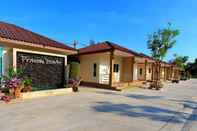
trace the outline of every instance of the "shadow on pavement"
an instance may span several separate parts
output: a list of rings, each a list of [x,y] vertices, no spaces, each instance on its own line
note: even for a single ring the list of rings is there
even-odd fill
[[[121,95],[117,93],[116,92],[108,91],[95,91],[95,93],[106,95]]]
[[[148,99],[160,99],[165,97],[161,96],[152,96],[137,94],[121,94],[114,92],[101,91],[97,91],[96,93],[106,95],[116,95],[130,98],[135,99],[145,99],[143,100]]]
[[[146,118],[150,119],[154,121],[158,121],[172,123],[184,123],[184,122],[189,119],[186,116],[190,115],[188,114],[163,108],[151,106],[138,105],[120,104],[116,104],[109,102],[97,102],[93,109],[98,112],[109,113],[114,113],[114,114],[123,116],[128,117],[134,117],[138,118],[143,117],[141,118]],[[196,120],[197,116],[194,116],[192,117],[193,121]]]
[[[150,96],[138,94],[126,94],[128,95],[124,95],[127,97],[137,99],[160,99],[164,97],[160,96]]]
[[[170,101],[174,101],[180,103],[178,104],[182,104],[184,108],[197,109],[197,102],[189,100],[179,100],[173,99],[169,99]]]

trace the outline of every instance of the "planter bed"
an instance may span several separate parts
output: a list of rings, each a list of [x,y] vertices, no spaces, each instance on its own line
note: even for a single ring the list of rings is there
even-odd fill
[[[58,89],[48,90],[36,91],[32,92],[22,93],[22,99],[29,99],[38,98],[50,96],[61,95],[67,94],[73,92],[72,89],[73,88],[61,88],[63,89]]]

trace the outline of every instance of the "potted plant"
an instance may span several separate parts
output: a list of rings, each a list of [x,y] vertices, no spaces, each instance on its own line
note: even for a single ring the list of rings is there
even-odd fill
[[[0,100],[1,100],[7,103],[11,101],[11,97],[6,95],[4,94],[6,93],[2,93],[0,89]]]
[[[80,78],[78,79],[70,79],[69,82],[69,88],[70,86],[73,90],[73,92],[78,92],[79,91],[78,88],[80,84],[82,79]]]
[[[23,87],[22,80],[16,77],[12,78],[8,80],[7,79],[6,86],[8,87],[10,95],[16,98],[20,98],[21,96],[21,91]]]
[[[80,84],[81,80],[80,76],[79,78],[80,72],[80,64],[77,62],[71,62],[70,65],[70,79],[68,84],[70,85],[67,85],[73,89],[73,92],[78,92],[79,91],[78,88]]]
[[[32,91],[32,79],[28,78],[23,81],[24,87],[22,90],[22,92],[28,92]]]

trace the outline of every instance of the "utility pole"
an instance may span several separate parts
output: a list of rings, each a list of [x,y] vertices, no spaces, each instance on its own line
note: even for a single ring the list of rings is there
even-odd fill
[[[76,48],[78,44],[79,43],[75,40],[74,39],[73,46],[75,48],[76,50]]]

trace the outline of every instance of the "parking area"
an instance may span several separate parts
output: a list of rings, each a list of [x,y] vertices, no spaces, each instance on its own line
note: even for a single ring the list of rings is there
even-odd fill
[[[80,92],[61,96],[57,96],[21,101],[14,101],[8,104],[0,102],[0,131],[34,131],[35,129],[41,131],[113,131],[145,131],[143,130],[152,131],[185,131],[197,129],[196,125],[197,117],[197,80],[182,81],[178,84],[174,84],[168,83],[163,90],[160,91],[144,89],[130,89],[120,92],[118,92],[100,89],[86,88],[80,88]]]

